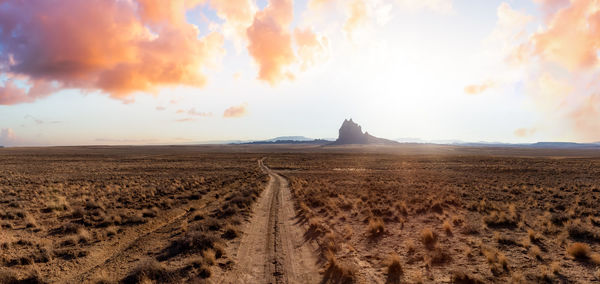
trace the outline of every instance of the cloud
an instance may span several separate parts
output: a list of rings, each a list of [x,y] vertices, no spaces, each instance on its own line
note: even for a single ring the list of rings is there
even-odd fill
[[[476,85],[469,85],[464,88],[464,92],[467,94],[472,95],[476,95],[482,93],[491,88],[495,86],[494,82],[490,81],[489,81],[482,84]]]
[[[223,54],[223,36],[215,32],[200,38],[198,29],[184,19],[186,11],[201,1],[184,1],[132,0],[128,1],[106,0],[64,0],[60,1],[11,1],[0,4],[0,44],[2,48],[0,55],[0,69],[4,73],[23,77],[32,87],[28,92],[9,81],[0,90],[0,104],[11,104],[32,102],[59,89],[74,88],[89,90],[99,90],[117,99],[130,100],[133,92],[153,92],[162,87],[172,85],[203,86],[207,80],[202,70],[215,65]]]
[[[209,112],[198,112],[194,107],[187,112],[190,115],[204,117],[211,117],[213,114]]]
[[[533,35],[531,43],[534,47],[534,55],[538,56],[547,61],[555,63],[571,71],[584,70],[597,67],[598,59],[598,51],[600,44],[600,3],[596,1],[573,0],[570,5],[559,10],[550,17],[547,28]]]
[[[46,97],[58,89],[50,83],[42,80],[30,80],[28,85],[29,85],[27,90],[18,86],[17,84],[17,80],[13,78],[10,78],[5,81],[3,86],[0,86],[0,105],[11,105],[23,103],[27,103],[32,102],[38,99]],[[1,59],[2,53],[0,53],[0,61]]]
[[[224,112],[223,117],[226,118],[238,118],[246,115],[247,113],[247,104],[245,103],[243,104],[238,106],[234,106],[227,108]]]
[[[193,118],[184,118],[180,119],[177,119],[176,122],[193,122],[196,120]]]
[[[215,9],[218,16],[225,20],[222,29],[225,37],[234,41],[234,43],[238,49],[247,41],[246,29],[252,24],[257,8],[253,0],[211,0],[210,5]]]
[[[259,73],[258,78],[273,85],[285,79],[292,79],[293,75],[290,71],[286,69],[296,61],[296,57],[292,45],[292,37],[289,28],[293,18],[293,0],[271,0],[265,9],[256,13],[252,24],[247,30],[247,34],[249,42],[248,49],[249,52],[259,66]]]
[[[546,19],[546,20],[550,17],[560,9],[566,6],[570,3],[570,0],[535,0],[533,1],[540,5]]]
[[[569,113],[569,117],[572,121],[575,128],[578,132],[582,134],[582,138],[588,141],[596,142],[600,141],[600,94],[596,93],[588,97],[572,111]]]
[[[515,136],[523,138],[532,136],[533,135],[537,132],[537,129],[535,128],[520,128],[516,130],[515,130],[514,134]]]
[[[296,28],[294,31],[294,37],[297,47],[298,52],[298,56],[301,61],[301,68],[304,70],[311,66],[323,61],[328,57],[329,41],[327,37],[323,36],[319,36],[316,34],[309,28],[301,29],[303,28]]]
[[[413,11],[428,10],[444,14],[449,14],[454,11],[453,4],[453,0],[396,0],[399,6],[405,9]]]
[[[9,145],[13,145],[15,142],[16,144],[17,137],[14,132],[13,129],[9,128],[2,128],[4,129],[0,129],[0,145],[4,146]]]
[[[600,84],[597,79],[600,72],[598,57],[600,50],[600,2],[583,0],[534,0],[538,4],[543,16],[542,24],[533,32],[528,32],[526,27],[533,19],[524,13],[513,10],[508,3],[502,3],[498,9],[498,22],[490,37],[499,49],[491,49],[504,57],[501,63],[508,67],[508,81],[522,86],[521,90],[527,95],[527,102],[531,104],[540,116],[540,125],[529,129],[525,128],[515,131],[515,135],[523,137],[542,131],[551,131],[562,139],[586,141],[600,141]],[[475,92],[486,89],[476,85],[468,91]]]
[[[344,25],[344,29],[347,33],[351,35],[356,29],[366,24],[368,20],[367,11],[367,6],[364,0],[354,0],[349,3],[347,7],[348,11],[348,17]]]

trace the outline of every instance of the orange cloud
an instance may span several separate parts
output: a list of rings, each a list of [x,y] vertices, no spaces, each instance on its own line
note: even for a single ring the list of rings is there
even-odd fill
[[[294,37],[297,47],[298,55],[302,62],[302,69],[305,69],[310,66],[315,64],[326,56],[326,51],[329,45],[327,37],[323,36],[319,38],[312,30],[308,28],[304,29],[296,28],[294,31]]]
[[[479,85],[469,85],[464,88],[464,91],[465,93],[470,95],[474,95],[482,93],[491,88],[495,86],[494,82],[489,81]]]
[[[185,11],[201,1],[175,1],[141,0],[121,1],[91,0],[87,1],[65,0],[61,1],[14,1],[0,6],[0,43],[4,47],[0,57],[0,69],[28,78],[33,85],[53,83],[61,88],[76,88],[102,91],[117,99],[130,100],[131,93],[138,91],[152,92],[163,86],[176,85],[202,86],[207,81],[201,69],[215,64],[215,59],[223,54],[223,36],[215,32],[199,39],[199,31],[185,20]],[[0,100],[8,104],[32,101],[49,93],[17,93],[7,98],[5,85]]]
[[[595,94],[590,96],[574,110],[569,115],[572,121],[576,131],[582,135],[582,138],[590,142],[596,142],[600,141],[600,94]]]
[[[38,99],[45,97],[49,95],[58,89],[49,82],[42,80],[37,80],[29,82],[30,88],[27,90],[18,86],[14,78],[11,78],[4,82],[4,86],[0,86],[0,105],[13,105],[15,104],[32,102]]]
[[[246,115],[247,113],[247,104],[245,103],[243,104],[238,106],[234,106],[227,108],[224,112],[223,117],[226,118],[238,118]]]
[[[528,137],[534,135],[537,131],[537,129],[535,128],[520,128],[516,130],[515,129],[514,135],[515,133],[515,136],[523,138]]]
[[[554,62],[566,68],[571,71],[591,68],[596,66],[598,61],[598,49],[600,46],[600,5],[597,1],[577,0],[573,0],[569,6],[559,10],[550,17],[548,25],[546,29],[534,35],[532,42],[535,47],[535,54],[548,61]]]
[[[259,65],[259,74],[258,78],[267,82],[273,85],[286,78],[290,79],[293,75],[285,69],[295,62],[296,60],[292,46],[292,38],[289,31],[289,27],[293,18],[293,0],[271,0],[266,8],[255,15],[253,23],[247,30],[247,34],[249,42],[248,49],[249,53]]]
[[[554,125],[561,125],[568,129],[561,129],[557,126],[554,130],[573,139],[580,139],[590,141],[600,140],[600,90],[596,80],[599,70],[598,53],[600,49],[600,2],[585,0],[535,0],[539,5],[545,17],[544,25],[539,28],[523,42],[515,44],[509,56],[509,63],[517,63],[517,67],[523,72],[525,90],[532,100],[539,111],[546,117],[545,121],[552,121]],[[531,134],[528,129],[514,133],[527,135]]]
[[[252,0],[211,0],[210,3],[212,7],[216,10],[217,14],[220,18],[225,19],[223,30],[224,35],[228,38],[233,39],[236,45],[241,45],[241,43],[246,41],[247,37],[246,30],[252,24],[257,7]]]
[[[535,0],[533,1],[540,5],[544,14],[546,19],[547,19],[558,10],[566,6],[570,3],[570,0]]]
[[[354,0],[348,4],[348,17],[344,25],[344,29],[348,34],[352,34],[357,28],[365,24],[368,20],[367,13],[367,8],[366,3],[362,0]]]
[[[212,115],[212,113],[208,112],[199,112],[194,108],[193,108],[188,111],[189,116],[190,115],[204,117],[211,117]]]

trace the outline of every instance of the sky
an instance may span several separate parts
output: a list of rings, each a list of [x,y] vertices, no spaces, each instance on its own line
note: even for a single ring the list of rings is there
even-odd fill
[[[352,118],[373,135],[392,139],[403,138],[521,143],[547,141],[600,142],[600,95],[598,51],[600,47],[600,0],[259,0],[61,0],[0,0],[0,145],[11,146],[64,145],[173,144],[229,140],[251,140],[300,135],[316,138],[335,138],[343,119]]]

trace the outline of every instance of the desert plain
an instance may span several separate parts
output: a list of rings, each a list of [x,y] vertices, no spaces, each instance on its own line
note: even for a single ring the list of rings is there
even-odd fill
[[[9,148],[0,149],[0,283],[592,283],[600,281],[600,152],[593,149],[540,149],[404,144],[393,146],[254,145]]]

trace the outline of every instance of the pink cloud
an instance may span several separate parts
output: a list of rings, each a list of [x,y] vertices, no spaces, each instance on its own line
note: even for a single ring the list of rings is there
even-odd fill
[[[209,112],[199,112],[194,108],[193,108],[188,111],[189,116],[190,115],[204,117],[211,117],[213,114]]]
[[[482,84],[476,85],[469,85],[464,88],[464,91],[466,94],[475,95],[482,93],[491,88],[495,86],[494,82],[489,81]]]
[[[284,79],[290,79],[294,77],[291,72],[284,70],[296,61],[296,57],[292,45],[292,37],[289,29],[293,16],[293,2],[290,0],[270,0],[269,4],[264,10],[260,11],[255,15],[253,23],[247,30],[247,34],[249,42],[248,49],[249,52],[259,66],[259,79],[267,82],[273,85]]]
[[[246,115],[248,111],[247,110],[247,104],[245,103],[243,104],[238,106],[234,106],[227,108],[224,112],[223,117],[226,118],[238,118]]]
[[[171,85],[204,86],[206,79],[201,70],[213,64],[223,53],[223,36],[215,32],[199,39],[199,31],[185,20],[185,12],[200,1],[177,1],[137,0],[127,1],[105,0],[63,0],[59,1],[18,1],[4,2],[0,9],[0,39],[3,49],[0,59],[0,67],[8,72],[26,77],[33,86],[48,86],[52,81],[61,88],[76,88],[102,91],[117,99],[128,100],[134,91],[153,92],[158,88]],[[33,91],[26,92],[11,84],[0,88],[0,102],[4,104],[31,102],[48,95],[55,90]]]

